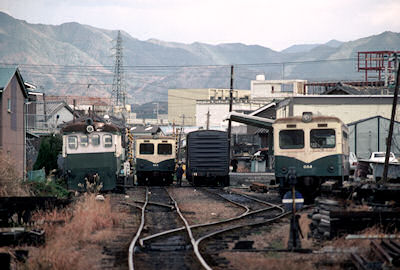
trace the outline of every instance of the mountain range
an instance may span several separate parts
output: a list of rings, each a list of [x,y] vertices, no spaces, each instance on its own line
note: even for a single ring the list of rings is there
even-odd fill
[[[121,30],[122,38],[124,82],[130,103],[140,103],[167,100],[167,88],[230,88],[230,65],[234,64],[234,88],[239,89],[249,89],[251,80],[258,74],[264,74],[267,79],[305,79],[313,81],[330,80],[361,80],[363,75],[356,70],[356,57],[358,51],[378,50],[400,50],[400,33],[386,32],[352,41],[344,42],[332,40],[324,44],[297,44],[279,52],[262,46],[237,43],[213,45],[201,43],[183,44],[152,39],[144,41],[135,38]],[[118,31],[101,29],[73,22],[56,25],[33,24],[12,17],[0,11],[0,65],[18,65],[25,80],[37,85],[39,89],[47,94],[105,96],[110,96],[113,81],[115,42]]]

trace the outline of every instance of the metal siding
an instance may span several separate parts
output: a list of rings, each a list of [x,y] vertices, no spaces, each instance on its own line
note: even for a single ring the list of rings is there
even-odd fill
[[[187,137],[187,159],[188,171],[194,172],[213,173],[220,175],[229,174],[229,164],[228,141],[227,132],[206,130],[204,131],[198,131],[189,133]]]

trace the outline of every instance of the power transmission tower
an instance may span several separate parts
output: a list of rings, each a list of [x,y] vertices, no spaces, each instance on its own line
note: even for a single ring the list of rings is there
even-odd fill
[[[115,54],[114,73],[112,89],[112,100],[113,112],[115,106],[123,106],[123,110],[125,110],[126,100],[126,96],[124,76],[123,67],[123,52],[121,32],[119,30],[116,41],[116,45],[113,49],[115,50]]]

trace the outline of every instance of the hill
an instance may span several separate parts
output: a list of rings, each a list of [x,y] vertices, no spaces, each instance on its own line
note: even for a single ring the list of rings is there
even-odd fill
[[[139,40],[122,31],[124,71],[128,100],[132,103],[141,103],[155,101],[167,101],[167,88],[229,88],[230,80],[230,65],[235,63],[235,88],[249,89],[251,80],[258,74],[265,74],[267,79],[293,78],[311,80],[357,78],[361,76],[354,69],[354,60],[332,61],[336,59],[353,58],[358,50],[400,50],[400,33],[389,32],[348,42],[330,41],[324,44],[294,45],[281,52],[257,45],[247,45],[239,43],[212,45],[201,43],[183,44],[152,39],[145,41]],[[25,21],[16,19],[0,11],[0,63],[19,64],[24,79],[36,85],[47,94],[69,94],[97,96],[109,96],[112,88],[114,58],[112,57],[117,31],[101,29],[73,22],[55,25],[31,24]],[[280,62],[286,62],[283,66]]]

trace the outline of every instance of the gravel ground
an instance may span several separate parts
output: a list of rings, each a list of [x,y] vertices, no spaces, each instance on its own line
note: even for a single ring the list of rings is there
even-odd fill
[[[236,216],[242,213],[244,211],[238,207],[226,202],[222,200],[216,200],[209,194],[195,188],[170,188],[169,191],[174,198],[177,202],[182,212],[187,219],[190,224],[198,224],[212,222],[221,220]]]

